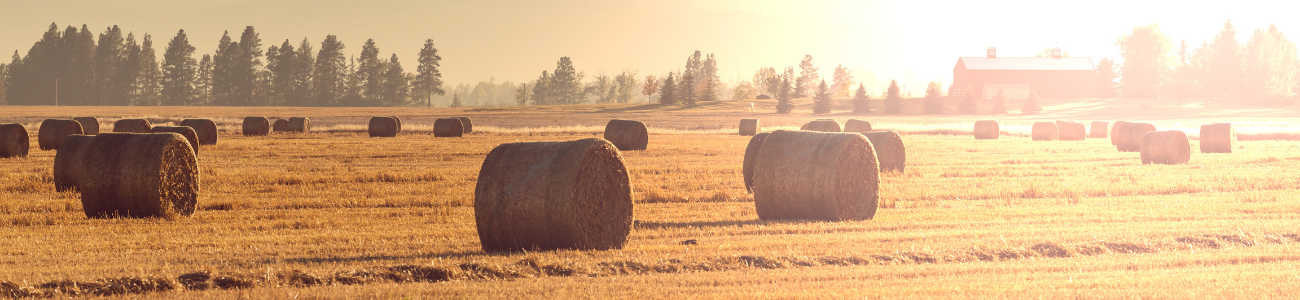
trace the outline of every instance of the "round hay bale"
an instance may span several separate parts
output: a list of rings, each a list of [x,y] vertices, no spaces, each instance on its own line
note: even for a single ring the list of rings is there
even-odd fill
[[[174,133],[158,133],[154,134],[102,134],[94,137],[83,150],[84,173],[76,179],[85,213],[89,218],[122,217],[153,217],[172,218],[191,215],[196,207],[200,183],[200,170],[196,157],[184,137]]]
[[[7,124],[0,124],[0,158],[26,157],[30,149],[30,141],[27,130],[21,124],[9,123]]]
[[[1129,122],[1122,125],[1116,123],[1117,130],[1112,138],[1118,140],[1116,146],[1119,151],[1124,152],[1140,152],[1144,136],[1148,133],[1156,131],[1155,125],[1147,123],[1133,123]]]
[[[76,121],[81,125],[83,129],[83,134],[90,135],[95,135],[99,134],[100,128],[99,122],[96,118],[92,117],[77,117],[72,120]]]
[[[1035,122],[1032,127],[1031,136],[1033,141],[1050,141],[1058,139],[1059,135],[1059,131],[1055,122]]]
[[[288,129],[290,132],[301,133],[310,133],[310,119],[306,117],[291,117],[288,122]]]
[[[975,122],[973,135],[977,139],[998,139],[1000,132],[1000,128],[998,122],[993,120],[981,120]]]
[[[395,137],[400,131],[400,122],[394,117],[387,117],[377,116],[370,119],[368,125],[368,129],[369,137]]]
[[[752,192],[753,176],[753,166],[756,160],[757,151],[762,145],[769,133],[758,133],[751,138],[747,145],[742,166],[742,173],[745,186],[748,192]]]
[[[218,138],[218,130],[215,122],[209,119],[185,119],[179,124],[182,126],[186,126],[192,128],[198,136],[199,144],[206,145],[213,145],[217,144]]]
[[[397,132],[400,133],[402,129],[401,119],[397,116],[389,116],[392,118],[396,121],[397,125]]]
[[[608,121],[604,131],[604,138],[614,144],[620,151],[642,150],[646,150],[648,145],[648,131],[646,126],[640,121],[626,120],[616,120]]]
[[[739,126],[739,135],[744,136],[753,136],[761,132],[760,122],[759,119],[741,119]]]
[[[1235,132],[1230,123],[1217,123],[1215,124],[1202,125],[1200,129],[1200,138],[1199,145],[1201,153],[1232,153],[1232,146],[1236,137]]]
[[[841,127],[835,120],[831,119],[819,119],[810,122],[802,126],[800,130],[805,131],[830,132],[842,132]]]
[[[123,119],[115,122],[113,132],[122,133],[150,133],[152,125],[148,120],[142,119]]]
[[[41,124],[38,130],[38,145],[41,150],[58,150],[65,136],[83,134],[83,130],[81,126],[77,121],[68,119],[45,119]]]
[[[872,126],[869,122],[855,119],[851,119],[846,121],[844,125],[843,132],[853,132],[857,133],[866,134],[873,131]]]
[[[462,124],[463,128],[463,133],[468,134],[473,132],[473,128],[472,121],[469,117],[461,116],[459,117],[453,117],[460,120]]]
[[[286,133],[290,132],[289,125],[289,121],[285,119],[277,119],[273,122],[272,127],[273,128],[272,132],[277,133]]]
[[[461,120],[456,118],[440,118],[435,121],[434,126],[434,137],[459,137],[463,136],[464,132],[463,124]]]
[[[1059,134],[1058,136],[1059,140],[1066,141],[1080,141],[1085,140],[1087,135],[1086,132],[1087,128],[1081,123],[1069,121],[1057,121],[1056,123]]]
[[[906,149],[900,135],[892,131],[874,131],[865,134],[872,146],[877,157],[880,172],[893,172],[904,173],[906,162]]]
[[[1094,121],[1090,123],[1089,138],[1108,138],[1108,122],[1104,121]]]
[[[265,117],[245,117],[242,123],[242,134],[245,136],[265,136],[269,134],[271,128],[269,119]]]
[[[1111,143],[1116,146],[1120,145],[1121,139],[1121,134],[1119,132],[1132,123],[1124,121],[1116,121],[1111,127],[1109,132],[1110,136]]]
[[[753,186],[756,209],[761,220],[797,219],[826,220],[873,219],[877,207],[879,180],[879,167],[873,147],[864,135],[853,133],[828,133],[805,131],[774,131],[765,138],[758,150],[753,168]]]
[[[87,164],[84,158],[87,149],[96,136],[92,135],[72,135],[65,138],[62,147],[56,152],[53,169],[53,179],[56,191],[61,192],[67,191],[76,187],[77,181],[85,172]]]
[[[1147,133],[1142,137],[1141,151],[1140,153],[1143,164],[1184,164],[1190,161],[1190,144],[1186,135],[1182,131],[1173,130],[1169,131],[1155,131]]]
[[[197,154],[199,151],[200,142],[197,133],[193,128],[186,126],[157,126],[151,129],[153,133],[163,133],[168,132],[180,134],[187,140],[193,151]]]
[[[529,250],[583,249],[621,249],[625,244],[633,223],[633,203],[629,175],[620,152],[608,141],[593,138],[567,142],[512,143],[499,145],[488,154],[480,170],[474,195],[475,218],[482,248],[486,252]]]

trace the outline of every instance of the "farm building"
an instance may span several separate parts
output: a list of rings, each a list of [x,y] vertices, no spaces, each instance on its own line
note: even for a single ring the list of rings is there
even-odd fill
[[[986,57],[960,57],[954,68],[953,78],[950,95],[961,97],[969,95],[982,99],[991,99],[1000,93],[1008,100],[1028,99],[1031,94],[1036,94],[1041,97],[1066,98],[1093,97],[1098,95],[1098,82],[1102,82],[1093,59],[1086,57],[1064,57],[1058,50],[1046,57],[998,57],[995,48],[989,48]]]

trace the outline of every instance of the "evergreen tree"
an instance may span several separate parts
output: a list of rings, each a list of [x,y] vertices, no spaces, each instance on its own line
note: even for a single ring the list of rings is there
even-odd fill
[[[68,33],[64,35],[65,67],[60,77],[60,99],[62,105],[92,105],[97,101],[93,95],[95,86],[94,65],[94,57],[95,51],[94,36],[86,25],[82,25],[80,30],[69,27]]]
[[[213,69],[212,60],[212,56],[208,54],[204,54],[200,60],[196,72],[195,91],[196,93],[194,101],[195,105],[208,105],[212,104],[211,90],[212,86],[212,75]]]
[[[238,50],[238,46],[230,37],[228,32],[224,32],[218,43],[215,54],[213,55],[212,62],[213,67],[210,92],[213,103],[217,105],[238,105],[238,101],[235,100],[235,87],[233,75],[235,57]]]
[[[0,105],[4,105],[8,104],[7,97],[7,91],[8,65],[0,62]]]
[[[413,83],[414,95],[416,98],[421,100],[426,104],[432,105],[431,99],[435,95],[444,95],[442,76],[439,70],[441,58],[438,54],[432,39],[427,39],[419,54],[416,77]],[[539,105],[543,102],[537,102]]]
[[[555,69],[552,73],[552,78],[548,85],[554,101],[559,104],[573,104],[580,100],[581,88],[582,74],[578,73],[571,59],[568,56],[560,58]]]
[[[137,93],[132,104],[139,105],[161,105],[161,81],[162,74],[156,57],[151,35],[145,34],[144,39],[140,46],[140,54],[138,55],[139,69],[135,86]]]
[[[125,95],[122,83],[123,79],[119,75],[123,66],[125,50],[124,39],[120,28],[115,25],[108,28],[99,35],[98,41],[95,51],[94,64],[92,68],[95,75],[95,84],[92,95],[92,103],[96,105],[117,105],[125,103]]]
[[[529,87],[527,83],[522,83],[518,89],[516,89],[515,95],[516,105],[521,106],[525,106],[529,103],[530,99],[531,92]]]
[[[0,80],[6,88],[4,92],[4,96],[6,100],[5,104],[16,104],[17,96],[16,91],[21,91],[16,84],[21,77],[20,72],[22,65],[22,59],[17,50],[13,54],[10,62],[6,67],[4,77],[0,77]]]
[[[698,81],[696,81],[693,73],[683,72],[680,80],[678,84],[680,87],[679,92],[676,96],[681,99],[682,103],[688,106],[692,106],[696,105],[696,100],[697,98],[695,94],[696,90],[692,85]]]
[[[308,39],[304,38],[301,42],[294,56],[296,61],[295,66],[291,73],[292,79],[292,86],[287,101],[290,105],[303,106],[313,106],[321,104],[311,100],[313,97],[313,71],[315,64],[315,53]]]
[[[533,103],[539,105],[546,105],[553,104],[553,99],[551,99],[551,93],[550,88],[551,78],[548,71],[543,70],[541,74],[534,84],[533,89]]]
[[[689,56],[684,69],[681,74],[680,78],[676,84],[680,90],[676,95],[684,103],[688,105],[695,105],[697,100],[696,98],[699,91],[699,81],[700,75],[703,71],[703,59],[701,51],[697,50],[690,56]]]
[[[806,97],[812,84],[820,80],[820,76],[818,70],[813,61],[813,57],[807,54],[799,64],[800,74],[795,83],[795,97]]]
[[[197,93],[195,86],[197,71],[196,63],[192,55],[195,49],[190,43],[184,29],[178,31],[177,35],[169,42],[164,55],[162,87],[163,105],[191,105],[196,104],[195,97]]]
[[[262,59],[263,53],[260,36],[253,26],[247,26],[241,35],[240,40],[237,44],[237,49],[233,58],[231,77],[233,85],[234,98],[238,104],[247,106],[256,105],[266,105],[265,97],[257,93],[259,82],[259,72],[262,66]]]
[[[312,75],[312,84],[316,101],[322,105],[343,105],[343,99],[346,94],[346,70],[347,62],[343,52],[346,46],[333,35],[328,35],[322,42],[321,47],[315,59],[315,63]]]
[[[871,112],[868,95],[863,84],[860,84],[854,96],[853,100],[854,114],[866,114]]]
[[[357,75],[361,80],[361,101],[367,105],[384,105],[382,97],[384,90],[383,76],[384,74],[383,64],[379,57],[379,51],[373,39],[368,39],[363,46],[358,60]]]
[[[792,82],[788,77],[782,79],[777,95],[778,104],[776,105],[777,113],[784,114],[792,113],[793,107],[792,99],[794,91],[794,87],[791,86]]]
[[[700,98],[705,101],[718,101],[718,93],[721,83],[718,73],[717,64],[714,54],[710,53],[706,58],[701,68],[700,77],[697,81],[699,82]]]
[[[282,42],[280,46],[271,46],[266,53],[266,67],[270,75],[268,97],[273,105],[294,105],[289,99],[294,87],[294,77],[299,61],[296,57],[297,53],[287,39]]]
[[[900,94],[900,90],[896,82],[891,80],[890,86],[888,87],[885,102],[885,113],[890,114],[897,114],[901,113],[902,105],[902,99]]]
[[[409,94],[410,87],[406,73],[404,71],[396,54],[392,54],[389,59],[383,81],[383,100],[381,104],[391,106],[406,105]]]
[[[676,94],[678,89],[675,81],[674,74],[669,73],[665,80],[664,78],[660,92],[660,104],[667,105],[673,105],[677,104],[679,100]]]
[[[818,86],[814,100],[814,114],[827,114],[831,112],[833,106],[831,92],[824,79],[822,80],[819,86]]]

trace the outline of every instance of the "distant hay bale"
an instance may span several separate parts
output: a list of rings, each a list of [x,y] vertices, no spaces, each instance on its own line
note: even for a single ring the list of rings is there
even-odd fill
[[[1104,121],[1094,121],[1090,124],[1091,126],[1089,132],[1089,138],[1108,138],[1108,122]]]
[[[460,120],[462,120],[461,121],[463,128],[463,133],[467,134],[472,133],[473,133],[473,129],[472,120],[468,117],[462,116],[458,116],[460,117],[453,117]]]
[[[625,245],[633,223],[633,203],[629,175],[620,152],[608,141],[593,138],[567,142],[548,142],[514,143],[499,145],[488,154],[480,170],[474,196],[475,217],[482,250],[489,252],[527,250],[546,250],[569,249],[589,250],[620,249]]]
[[[245,136],[264,136],[268,135],[271,129],[270,121],[265,117],[245,117],[242,123],[242,134]]]
[[[1235,132],[1230,123],[1217,123],[1215,124],[1202,125],[1200,129],[1200,138],[1199,145],[1201,153],[1232,153],[1232,146],[1236,137]]]
[[[289,121],[285,119],[276,119],[272,125],[272,132],[277,133],[286,133],[290,132],[289,125]]]
[[[398,116],[394,115],[395,116],[389,116],[392,118],[396,121],[397,125],[397,131],[399,134],[402,130],[402,125],[401,120]]]
[[[38,130],[38,145],[41,150],[55,150],[59,149],[64,137],[71,135],[76,135],[83,134],[83,130],[81,126],[77,121],[68,119],[46,119],[41,124]]]
[[[85,213],[89,218],[122,217],[155,217],[172,218],[191,215],[196,207],[199,190],[199,165],[185,138],[176,133],[159,133],[155,134],[102,134],[93,137],[82,151],[83,161],[95,163],[84,164],[84,172],[76,179]]]
[[[67,191],[76,187],[77,180],[83,176],[87,167],[87,162],[84,157],[87,153],[87,149],[96,136],[94,135],[73,135],[65,138],[63,146],[56,152],[53,168],[53,179],[56,191],[61,192]]]
[[[150,133],[152,126],[148,120],[142,119],[123,119],[115,122],[113,132],[120,133]]]
[[[1116,146],[1120,145],[1121,139],[1121,135],[1123,135],[1118,132],[1132,123],[1124,121],[1116,121],[1110,128],[1109,132],[1110,136],[1111,143]]]
[[[396,117],[387,117],[377,116],[370,119],[368,125],[368,131],[369,137],[396,137],[400,131],[400,123]]]
[[[218,130],[215,122],[209,119],[185,119],[179,124],[182,126],[192,127],[193,129],[198,136],[199,143],[203,145],[215,145],[218,141]]]
[[[21,124],[9,123],[7,124],[0,124],[0,158],[26,157],[30,149],[30,139],[27,130]]]
[[[1050,141],[1058,139],[1059,135],[1059,131],[1055,122],[1035,122],[1032,127],[1031,136],[1033,141]]]
[[[975,122],[974,129],[974,137],[977,139],[998,139],[1000,134],[1000,130],[998,122],[993,120],[981,120]]]
[[[1184,164],[1189,162],[1191,150],[1189,140],[1182,131],[1172,130],[1170,131],[1155,131],[1147,133],[1142,137],[1142,143],[1140,149],[1141,159],[1144,164]]]
[[[76,121],[81,125],[83,129],[83,134],[90,135],[95,135],[99,134],[100,129],[100,125],[98,119],[91,117],[77,117],[72,120]]]
[[[184,126],[157,126],[151,129],[153,133],[164,133],[168,132],[180,134],[182,136],[187,140],[193,151],[197,154],[199,151],[200,144],[197,132],[192,127]]]
[[[906,162],[906,149],[901,137],[898,133],[891,131],[873,131],[865,134],[871,143],[876,154],[880,172],[891,172],[904,173]]]
[[[759,119],[741,119],[739,126],[739,135],[744,136],[753,136],[761,132],[760,122]]]
[[[864,135],[853,133],[828,133],[805,131],[781,131],[771,132],[763,141],[757,152],[753,168],[753,187],[756,210],[761,220],[797,219],[819,220],[872,219],[877,207],[879,181],[879,167],[873,147]]]
[[[829,132],[842,132],[841,127],[839,123],[832,119],[819,119],[810,122],[802,126],[800,130],[806,131]]]
[[[869,122],[855,119],[851,119],[846,121],[844,125],[843,132],[853,132],[857,133],[866,134],[873,131],[872,126]]]
[[[434,126],[434,137],[462,137],[464,133],[463,124],[460,119],[454,118],[440,118],[435,121]]]
[[[753,167],[757,157],[758,150],[762,145],[769,133],[759,133],[754,135],[748,143],[746,148],[742,165],[742,173],[745,186],[748,192],[752,192],[753,176]]]
[[[1147,123],[1139,123],[1125,122],[1124,124],[1116,123],[1116,130],[1113,134],[1112,139],[1117,141],[1116,144],[1117,149],[1122,152],[1140,152],[1144,136],[1148,133],[1156,131],[1155,125]]]
[[[646,150],[648,145],[648,131],[646,126],[640,121],[628,120],[616,120],[608,121],[604,131],[604,138],[612,143],[621,151]]]
[[[290,132],[301,133],[310,133],[310,119],[306,117],[291,117],[288,122],[288,129]]]
[[[1080,141],[1085,140],[1087,136],[1086,132],[1087,128],[1081,123],[1069,121],[1057,121],[1056,123],[1059,135],[1058,136],[1059,140],[1066,141]]]

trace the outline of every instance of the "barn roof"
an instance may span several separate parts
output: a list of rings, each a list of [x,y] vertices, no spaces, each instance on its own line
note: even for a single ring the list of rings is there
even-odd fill
[[[1086,71],[1096,70],[1096,66],[1091,58],[1085,57],[1065,57],[1061,58],[1039,57],[999,57],[995,58],[979,57],[960,57],[958,64],[964,64],[967,70],[1026,70],[1049,71]]]

